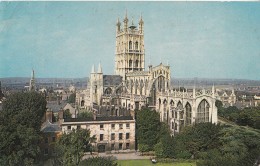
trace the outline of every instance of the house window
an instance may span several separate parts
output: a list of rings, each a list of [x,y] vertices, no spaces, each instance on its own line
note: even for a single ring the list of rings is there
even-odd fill
[[[126,123],[126,128],[130,128],[130,124],[128,123]]]
[[[67,130],[71,130],[71,126],[67,126]]]
[[[123,138],[123,134],[121,133],[119,133],[119,140],[122,140]]]
[[[111,124],[111,128],[114,129],[115,129],[115,124]]]
[[[103,130],[104,129],[104,125],[102,123],[100,126],[100,130]]]
[[[130,149],[130,143],[126,143],[126,149]]]
[[[123,129],[123,124],[119,124],[119,129]]]
[[[48,141],[48,137],[45,138],[45,142],[47,145]]]
[[[130,133],[126,133],[126,139],[129,139],[130,135]]]
[[[111,136],[111,140],[115,140],[115,133],[112,133]]]
[[[79,125],[77,125],[77,129],[80,129],[82,127]]]
[[[103,141],[103,134],[100,134],[100,141]]]
[[[123,144],[121,143],[119,143],[119,150],[122,150],[123,148]]]
[[[56,141],[56,137],[52,137],[52,142],[55,142]]]
[[[115,150],[115,144],[111,144],[111,150]]]

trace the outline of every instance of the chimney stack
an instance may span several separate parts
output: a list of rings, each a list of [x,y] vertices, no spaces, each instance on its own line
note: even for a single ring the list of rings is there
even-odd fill
[[[52,117],[52,113],[53,113],[51,109],[49,107],[46,112],[46,121],[49,121],[51,124],[53,122]]]
[[[96,120],[96,118],[97,110],[93,109],[93,119]]]

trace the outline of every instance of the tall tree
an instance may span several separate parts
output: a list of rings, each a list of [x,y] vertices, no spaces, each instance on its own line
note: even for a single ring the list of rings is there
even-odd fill
[[[136,137],[137,137],[138,144],[146,147],[146,144],[149,148],[146,150],[154,150],[154,145],[159,141],[160,133],[160,115],[156,111],[152,111],[148,109],[144,109],[142,110],[137,112],[136,122],[137,128],[137,133]]]
[[[40,153],[40,149],[38,143],[40,139],[40,129],[42,122],[43,117],[46,110],[46,102],[43,96],[35,92],[28,92],[24,93],[21,92],[10,95],[3,103],[3,108],[0,115],[0,138],[1,142],[0,147],[0,165],[32,165],[36,162],[38,158]]]
[[[57,151],[56,165],[79,165],[79,164],[81,160],[84,155],[84,152],[91,151],[91,143],[95,141],[95,137],[94,136],[92,137],[90,136],[90,132],[89,130],[81,129],[73,130],[69,133],[65,133],[61,136],[57,142],[57,147],[56,145]]]
[[[76,95],[76,93],[72,93],[69,97],[68,99],[68,103],[75,103]]]

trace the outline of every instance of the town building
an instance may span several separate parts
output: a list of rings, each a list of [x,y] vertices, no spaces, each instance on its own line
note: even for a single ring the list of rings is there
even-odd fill
[[[51,109],[47,109],[45,116],[45,121],[42,125],[41,127],[42,139],[40,143],[41,152],[41,156],[43,159],[47,159],[56,156],[55,145],[56,142],[62,134],[62,130],[61,129],[60,124],[58,121],[56,122],[53,121],[53,112]]]
[[[216,95],[215,95],[217,100],[220,100],[223,104],[224,107],[233,106],[234,106],[234,105],[236,102],[237,101],[236,96],[234,89],[230,90],[223,90],[217,89],[216,91]]]
[[[104,110],[104,113],[107,114],[108,111],[110,115],[106,115],[101,116],[96,112],[93,117],[85,118],[71,118],[63,119],[61,126],[63,133],[68,133],[75,129],[75,130],[80,129],[85,129],[90,130],[90,137],[95,136],[96,140],[92,145],[94,148],[93,150],[97,152],[118,153],[126,152],[130,152],[135,150],[135,121],[132,116],[120,114],[116,115],[110,114],[114,111]]]

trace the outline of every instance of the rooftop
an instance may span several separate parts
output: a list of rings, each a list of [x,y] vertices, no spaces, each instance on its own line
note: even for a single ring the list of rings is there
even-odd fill
[[[96,117],[96,120],[93,119],[95,118],[76,118],[64,119],[64,122],[77,122],[92,121],[111,121],[115,120],[113,121],[120,120],[133,120],[133,117],[129,116],[108,116],[106,117]]]
[[[61,101],[60,100],[60,104],[56,101],[52,102],[48,102],[46,107],[51,109],[54,113],[57,112],[59,112],[60,109],[64,107],[66,107],[64,106],[68,103]]]
[[[60,128],[58,123],[51,123],[48,121],[46,121],[42,126],[41,131],[45,133],[50,132],[60,132],[61,130],[61,128]]]
[[[104,86],[116,85],[116,86],[122,83],[122,77],[119,75],[103,75],[103,82]]]

